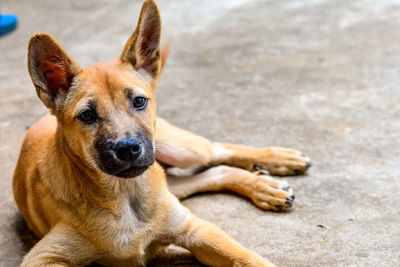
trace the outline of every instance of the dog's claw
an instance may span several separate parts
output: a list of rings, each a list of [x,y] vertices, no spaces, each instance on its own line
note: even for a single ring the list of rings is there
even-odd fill
[[[290,187],[288,186],[284,186],[286,187],[281,188],[281,190],[285,191],[289,191]]]
[[[257,175],[261,175],[270,176],[269,172],[265,170],[261,170],[259,171],[258,171]]]
[[[296,197],[293,195],[289,196],[286,198],[285,204],[289,205],[289,207],[291,207],[294,199]]]
[[[262,166],[259,164],[255,163],[253,166],[253,169],[256,171],[258,171],[262,169]]]
[[[310,161],[306,163],[305,167],[308,168],[312,166],[312,162]]]
[[[303,173],[301,170],[294,170],[294,175],[299,175]]]
[[[279,209],[278,210],[278,211],[282,211],[283,209],[283,207],[279,205],[275,205],[275,208]]]

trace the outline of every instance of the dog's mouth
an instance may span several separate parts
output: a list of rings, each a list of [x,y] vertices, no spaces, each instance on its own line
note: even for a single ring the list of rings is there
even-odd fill
[[[115,154],[110,152],[102,155],[98,161],[97,159],[97,164],[100,169],[106,173],[120,178],[133,178],[139,176],[145,172],[155,161],[153,153],[149,153],[146,157],[135,162],[122,162],[115,159],[115,157],[109,155]]]
[[[145,162],[141,162],[141,164],[133,164],[135,163],[121,165],[116,162],[112,160],[111,163],[109,160],[107,163],[99,161],[98,159],[97,163],[97,166],[104,172],[110,175],[115,176],[121,178],[132,178],[137,177],[143,174],[154,162],[154,160],[150,159]]]
[[[112,174],[112,175],[116,176],[120,178],[130,178],[137,177],[144,173],[150,166],[134,166],[134,165],[124,169]],[[109,174],[111,174],[110,172]]]

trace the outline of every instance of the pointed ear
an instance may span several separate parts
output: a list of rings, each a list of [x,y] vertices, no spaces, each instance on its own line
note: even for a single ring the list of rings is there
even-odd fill
[[[28,50],[28,67],[30,75],[39,97],[48,108],[53,109],[55,105],[57,97],[68,92],[74,76],[79,73],[80,69],[78,65],[71,59],[59,43],[50,35],[46,33],[40,33],[32,36],[29,43]]]
[[[161,27],[161,20],[158,8],[156,4],[153,0],[145,0],[142,7],[137,27],[135,31],[127,42],[120,57],[122,62],[129,62],[137,71],[143,70],[150,75],[153,79],[157,79],[160,71],[161,62],[160,57]]]

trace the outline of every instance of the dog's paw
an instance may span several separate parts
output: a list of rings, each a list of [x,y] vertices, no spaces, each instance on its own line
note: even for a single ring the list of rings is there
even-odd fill
[[[294,192],[290,187],[286,181],[279,181],[270,177],[267,172],[263,171],[253,173],[255,176],[255,181],[253,184],[251,198],[254,204],[263,210],[267,210],[280,211],[291,207],[295,198]]]
[[[264,149],[263,155],[261,155],[251,167],[252,171],[267,170],[271,175],[276,176],[282,176],[297,175],[305,173],[311,165],[310,159],[302,154],[301,152],[296,150],[278,147],[271,147]]]

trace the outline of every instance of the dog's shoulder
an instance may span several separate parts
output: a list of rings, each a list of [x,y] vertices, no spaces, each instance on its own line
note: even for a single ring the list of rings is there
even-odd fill
[[[23,145],[23,147],[32,151],[30,148],[36,150],[44,147],[42,146],[37,146],[41,143],[49,142],[47,141],[54,136],[56,131],[57,125],[57,121],[55,117],[49,114],[47,114],[30,127],[26,134]]]

